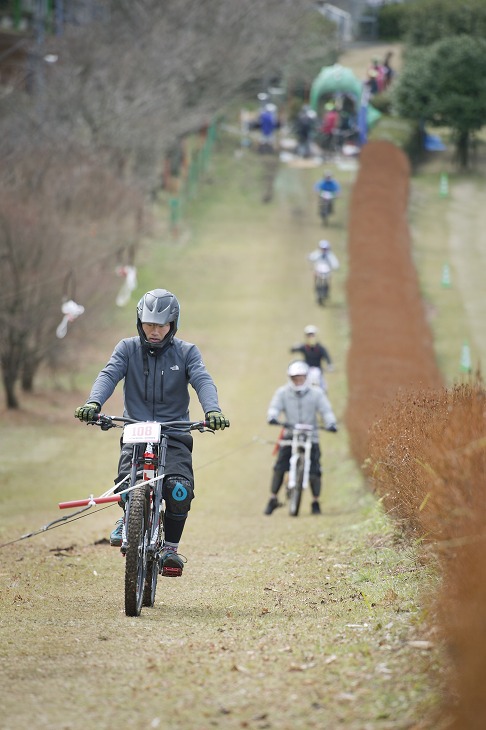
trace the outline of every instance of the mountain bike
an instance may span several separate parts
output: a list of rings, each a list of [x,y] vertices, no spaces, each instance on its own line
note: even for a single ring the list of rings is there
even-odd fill
[[[307,424],[279,424],[290,431],[290,437],[279,440],[279,449],[290,445],[291,451],[290,462],[287,485],[286,489],[289,513],[290,516],[298,516],[302,497],[303,490],[309,488],[310,460],[312,444],[312,434],[314,430],[314,426]]]
[[[314,286],[316,298],[319,305],[323,306],[329,297],[332,272],[330,264],[323,258],[316,260],[314,267]]]
[[[140,616],[142,606],[153,607],[155,600],[160,560],[164,539],[164,516],[163,483],[168,441],[171,436],[195,430],[213,432],[205,421],[171,421],[166,423],[138,421],[130,418],[98,414],[93,424],[105,431],[114,428],[123,428],[122,443],[133,445],[130,474],[109,492],[127,483],[119,493],[111,496],[107,493],[100,498],[60,504],[59,507],[76,506],[122,500],[126,501],[120,553],[125,557],[125,612],[127,616]]]
[[[326,226],[328,222],[330,215],[333,213],[334,207],[333,203],[335,195],[329,191],[321,191],[319,195],[319,214],[323,225]]]

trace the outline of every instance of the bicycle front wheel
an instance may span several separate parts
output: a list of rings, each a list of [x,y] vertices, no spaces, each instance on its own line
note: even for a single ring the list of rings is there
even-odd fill
[[[142,606],[147,569],[147,550],[150,538],[149,521],[149,488],[142,483],[138,488],[133,490],[128,511],[126,530],[128,546],[126,552],[125,579],[125,612],[127,616],[139,616]]]
[[[300,455],[296,465],[296,473],[295,486],[289,490],[289,512],[290,516],[298,516],[301,501],[303,485],[304,465],[304,459],[303,455]]]
[[[154,507],[152,504],[150,520],[151,525],[155,519],[159,520],[159,531],[155,551],[149,554],[147,560],[147,567],[143,595],[143,599],[142,606],[153,607],[155,602],[157,583],[159,572],[159,559],[161,547],[164,538],[163,513],[160,517],[155,514]]]

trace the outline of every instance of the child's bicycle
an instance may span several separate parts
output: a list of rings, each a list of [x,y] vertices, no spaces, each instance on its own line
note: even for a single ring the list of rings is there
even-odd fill
[[[164,515],[163,484],[167,447],[171,435],[195,430],[212,432],[206,421],[173,421],[164,423],[139,421],[129,418],[98,414],[92,425],[100,426],[103,431],[113,428],[123,428],[122,443],[133,444],[133,454],[130,474],[125,478],[126,486],[121,482],[99,498],[60,503],[59,507],[64,508],[115,501],[126,500],[125,512],[120,551],[125,558],[125,612],[127,616],[140,616],[142,606],[153,607],[155,599],[160,559],[164,538]],[[117,494],[107,496],[120,486],[124,488]]]
[[[314,426],[306,424],[278,424],[291,431],[291,434],[289,438],[280,439],[278,443],[280,449],[289,445],[291,448],[290,462],[287,485],[287,497],[289,513],[290,516],[298,516],[302,497],[303,490],[309,488],[310,458],[312,443],[312,434]]]

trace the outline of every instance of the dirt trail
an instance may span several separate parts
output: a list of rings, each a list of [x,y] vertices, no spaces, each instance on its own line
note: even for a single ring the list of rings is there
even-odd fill
[[[348,396],[346,368],[350,320],[354,339],[359,331],[346,303],[348,202],[355,175],[352,170],[337,170],[344,191],[327,234],[342,264],[334,279],[330,306],[322,309],[315,304],[307,254],[322,236],[312,186],[320,170],[279,166],[271,201],[262,203],[266,173],[257,155],[236,156],[231,146],[222,151],[217,182],[193,203],[187,236],[175,241],[162,225],[158,239],[144,250],[143,287],[158,286],[160,276],[177,292],[182,304],[181,336],[200,345],[233,426],[225,433],[197,438],[195,446],[196,498],[181,547],[188,559],[182,580],[161,582],[155,607],[135,620],[123,616],[123,561],[105,542],[117,514],[113,509],[4,549],[0,586],[0,678],[3,694],[2,730],[70,730],[167,727],[171,730],[268,730],[305,730],[344,727],[348,730],[404,730],[415,727],[434,698],[435,652],[416,649],[410,640],[420,639],[420,591],[429,578],[410,550],[397,549],[389,525],[364,487],[350,452],[347,430],[323,435],[323,516],[312,518],[307,498],[296,521],[281,508],[270,519],[262,514],[270,481],[274,430],[265,424],[266,407],[275,388],[284,381],[290,346],[300,339],[305,324],[315,323],[337,366],[328,378],[332,403],[342,423]],[[2,540],[15,538],[59,515],[53,509],[58,501],[106,489],[118,452],[117,439],[66,420],[74,398],[57,394],[49,425],[27,413],[14,430],[2,425]],[[27,443],[36,439],[35,480],[18,472],[9,458],[19,442]],[[403,162],[395,160],[398,169],[396,211],[402,221],[408,174]],[[412,339],[422,329],[414,282],[410,282],[408,298],[418,329],[407,323]],[[375,266],[393,266],[372,235],[366,245]],[[407,263],[407,240],[403,238],[386,255],[399,255],[401,268]],[[98,366],[103,365],[117,338],[112,332],[102,343]],[[374,382],[379,363],[365,360],[355,366]],[[133,332],[133,310],[126,312],[126,332]],[[69,468],[53,468],[67,452]],[[396,307],[403,311],[404,299],[395,296]],[[43,414],[43,402],[28,405]],[[381,163],[389,165],[389,154],[378,155]],[[356,250],[352,249],[349,262],[352,274]],[[362,284],[367,294],[374,274]],[[374,220],[384,220],[382,212],[375,210]],[[117,411],[119,399],[105,409]]]

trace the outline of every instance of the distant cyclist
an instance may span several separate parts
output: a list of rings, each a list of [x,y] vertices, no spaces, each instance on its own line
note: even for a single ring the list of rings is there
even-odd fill
[[[321,514],[319,500],[321,489],[320,445],[317,426],[319,417],[328,431],[333,432],[337,431],[336,419],[330,401],[321,389],[313,387],[307,382],[309,367],[304,361],[293,361],[287,369],[288,380],[287,384],[278,388],[271,399],[267,414],[267,423],[272,424],[278,424],[278,420],[281,415],[284,422],[293,425],[299,423],[315,426],[312,437],[312,442],[310,473],[310,484],[313,497],[311,508],[311,514]],[[289,471],[291,450],[291,446],[281,446],[274,467],[270,490],[270,499],[264,511],[265,515],[270,515],[279,506],[277,495],[282,485],[285,473]],[[284,434],[285,439],[291,434],[288,428]]]
[[[334,210],[334,199],[338,197],[341,191],[341,187],[337,180],[332,175],[331,171],[326,171],[321,179],[314,184],[314,189],[319,196],[319,204],[321,207],[323,195],[329,197],[328,204],[328,215],[332,214]]]
[[[307,325],[304,329],[304,342],[291,348],[291,353],[302,353],[305,362],[309,367],[309,382],[312,384],[317,384],[325,390],[327,390],[327,388],[323,374],[324,370],[333,371],[333,364],[330,354],[326,347],[317,341],[317,336],[318,328],[313,325]]]
[[[332,273],[338,269],[340,265],[337,257],[332,250],[331,245],[328,240],[323,239],[319,243],[318,248],[311,252],[308,256],[308,260],[313,264],[314,278],[314,282],[318,303],[321,304],[328,298],[330,293]]]
[[[339,261],[332,249],[330,242],[325,239],[319,240],[318,248],[312,251],[308,256],[308,260],[315,264],[315,263],[325,259],[331,271],[337,270],[340,266]]]
[[[319,193],[324,192],[329,192],[334,194],[334,197],[337,197],[341,191],[341,186],[337,180],[335,179],[330,171],[325,171],[321,179],[314,184],[314,190]]]

